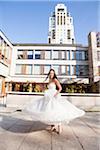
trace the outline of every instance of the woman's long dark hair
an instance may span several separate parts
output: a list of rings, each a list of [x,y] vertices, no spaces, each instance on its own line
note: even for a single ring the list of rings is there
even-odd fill
[[[48,73],[46,78],[45,81],[47,80],[49,76],[51,71],[55,72],[54,73],[54,75],[53,79],[58,79],[54,69],[50,69],[49,73]]]

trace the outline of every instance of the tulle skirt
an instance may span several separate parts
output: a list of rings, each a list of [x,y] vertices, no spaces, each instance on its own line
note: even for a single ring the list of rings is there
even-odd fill
[[[54,95],[56,91],[56,89],[49,89],[47,90],[46,90],[44,95],[43,98],[38,98],[40,99],[33,100],[27,105],[25,107],[23,111],[28,113],[31,114],[33,120],[36,121],[40,121],[46,124],[49,124],[50,125],[52,124],[65,123],[63,124],[70,123],[68,122],[78,117],[80,117],[84,115],[85,113],[84,111],[78,108],[71,103],[67,100],[63,100],[63,99],[59,93],[58,96],[54,97]]]

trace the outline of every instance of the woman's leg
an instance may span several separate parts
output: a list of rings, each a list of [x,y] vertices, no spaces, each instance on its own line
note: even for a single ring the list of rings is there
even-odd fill
[[[62,126],[60,122],[58,125],[58,132],[56,133],[60,134],[62,131]]]

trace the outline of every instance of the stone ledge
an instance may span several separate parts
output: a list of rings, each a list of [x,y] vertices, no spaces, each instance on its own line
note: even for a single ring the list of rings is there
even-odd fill
[[[17,109],[16,107],[15,107],[0,107],[0,113],[12,113],[18,110]]]
[[[86,112],[100,112],[100,106],[93,106],[95,107],[85,109]]]

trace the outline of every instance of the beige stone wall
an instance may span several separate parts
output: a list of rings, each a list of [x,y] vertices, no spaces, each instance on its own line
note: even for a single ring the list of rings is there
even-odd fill
[[[76,106],[85,110],[90,109],[97,106],[100,107],[100,94],[62,94],[62,100],[67,100],[74,104]],[[25,105],[27,105],[30,101],[34,100],[33,101],[36,99],[42,98],[44,93],[26,93],[24,92],[23,94],[19,92],[10,92],[9,94],[8,92],[7,99],[7,107],[16,107],[22,109],[23,109]]]

